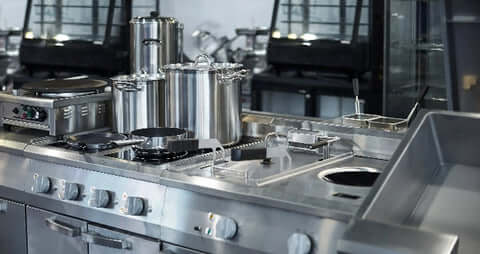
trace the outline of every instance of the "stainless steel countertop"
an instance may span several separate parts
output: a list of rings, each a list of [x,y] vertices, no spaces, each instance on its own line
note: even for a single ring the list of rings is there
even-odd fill
[[[171,187],[184,189],[213,196],[274,207],[319,216],[323,216],[344,221],[348,221],[356,212],[369,192],[369,188],[355,187],[347,187],[331,184],[319,179],[316,175],[321,171],[330,168],[348,166],[366,166],[383,170],[388,161],[363,157],[354,157],[323,168],[319,168],[304,174],[276,183],[261,187],[241,185],[210,178],[190,176],[165,170],[161,166],[149,165],[121,160],[104,156],[100,154],[84,154],[59,148],[29,144],[30,139],[44,136],[44,133],[28,130],[23,130],[15,132],[6,132],[2,130],[0,134],[0,151],[6,151],[19,153],[23,152],[26,157],[58,164],[100,172],[159,184]],[[354,200],[331,196],[338,192],[356,195],[361,198]]]

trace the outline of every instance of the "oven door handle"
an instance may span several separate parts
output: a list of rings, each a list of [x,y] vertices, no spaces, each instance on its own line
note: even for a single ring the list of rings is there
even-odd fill
[[[98,245],[110,248],[119,249],[131,249],[132,245],[129,241],[125,240],[106,237],[96,233],[84,233],[86,232],[82,233],[82,240],[87,243],[92,244]]]
[[[60,223],[56,221],[55,217],[51,217],[53,218],[46,218],[45,222],[48,228],[53,231],[71,237],[77,237],[81,235],[81,230],[80,228],[65,224],[66,223]]]

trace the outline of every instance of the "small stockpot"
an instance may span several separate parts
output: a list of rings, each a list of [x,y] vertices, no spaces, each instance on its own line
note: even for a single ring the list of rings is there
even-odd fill
[[[113,107],[113,130],[118,133],[129,134],[131,131],[144,128],[150,128],[163,127],[165,124],[165,84],[164,75],[160,73],[155,75],[124,75],[111,78],[112,83],[113,97],[112,101]]]
[[[176,19],[169,17],[159,17],[157,12],[152,12],[150,16],[142,17],[134,17],[130,22],[130,30],[131,34],[130,43],[130,61],[132,74],[157,74],[163,65],[183,62],[183,24],[179,23]]]
[[[241,80],[245,78],[247,72],[241,64],[227,63],[213,63],[211,59],[205,55],[201,55],[196,58],[195,63],[177,64],[172,64],[164,66],[163,71],[165,72],[166,84],[166,127],[185,129],[188,131],[189,137],[200,139],[216,139],[223,145],[231,145],[240,141],[241,135],[241,121],[240,86]]]

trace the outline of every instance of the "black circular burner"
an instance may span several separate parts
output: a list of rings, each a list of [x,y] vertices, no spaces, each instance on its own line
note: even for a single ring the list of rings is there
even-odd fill
[[[136,157],[135,155],[134,161],[146,162],[151,163],[165,163],[182,159],[188,156],[188,152],[173,153],[165,150],[155,149],[144,150],[134,146],[133,149],[135,153]]]

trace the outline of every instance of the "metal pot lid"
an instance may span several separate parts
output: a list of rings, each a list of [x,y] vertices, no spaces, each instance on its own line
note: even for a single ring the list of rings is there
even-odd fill
[[[127,82],[146,81],[151,81],[164,80],[165,78],[165,74],[161,72],[160,72],[156,74],[138,74],[122,75],[116,76],[111,78],[112,81],[117,82]]]
[[[242,69],[243,65],[236,63],[214,63],[212,58],[206,55],[200,55],[195,58],[195,62],[191,63],[175,64],[169,64],[164,66],[163,69],[165,71],[178,71],[187,72],[191,71],[192,72],[207,72],[212,73],[223,72],[234,71]]]
[[[174,24],[179,22],[174,18],[172,17],[163,17],[159,16],[159,13],[155,11],[150,12],[150,16],[143,16],[133,17],[130,21],[130,23],[169,23]]]

